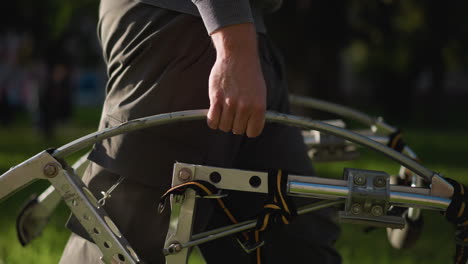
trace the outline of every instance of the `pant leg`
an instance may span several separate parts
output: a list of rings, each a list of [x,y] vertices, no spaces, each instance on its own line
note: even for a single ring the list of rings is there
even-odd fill
[[[215,59],[215,51],[200,18],[185,15],[128,0],[101,0],[100,38],[109,74],[106,99],[100,129],[118,125],[124,121],[150,115],[182,110],[207,108],[209,104],[208,95],[208,76]],[[156,206],[163,192],[170,187],[173,163],[177,161],[195,164],[204,164],[230,168],[240,137],[209,129],[203,120],[197,123],[179,124],[142,130],[111,138],[96,144],[90,157],[94,163],[85,182],[97,197],[106,190],[121,176],[127,177],[114,192],[106,204],[105,209],[140,257],[150,263],[164,263],[162,251],[167,228],[169,210],[165,210],[165,215],[156,215]],[[200,218],[209,217],[210,205],[203,205],[199,211]],[[79,233],[79,223],[74,222],[69,225],[72,230]]]
[[[97,246],[93,243],[73,233],[72,233],[65,247],[64,251],[60,260],[58,264],[84,264],[82,263],[91,264],[101,264],[100,256],[102,256],[101,252]]]
[[[317,263],[332,264],[341,263],[341,258],[334,247],[334,243],[340,234],[340,229],[335,221],[336,209],[330,208],[298,217],[287,226],[275,228],[265,234],[264,254],[266,258],[266,263]],[[254,139],[245,139],[241,145],[235,161],[234,166],[240,169],[264,171],[271,169],[284,169],[293,174],[314,176],[315,173],[299,129],[275,124],[267,124],[261,135]],[[261,59],[265,79],[267,83],[269,95],[268,106],[270,110],[288,113],[289,107],[284,67],[280,56],[267,37],[260,35]],[[250,258],[247,254],[235,252],[242,250],[234,238],[225,238],[203,246],[202,249],[209,263],[215,263],[221,259],[227,263],[249,263]],[[239,218],[252,219],[263,206],[265,195],[241,192],[231,192],[228,201],[232,209]],[[210,224],[210,229],[218,226],[220,222],[229,223],[221,213],[215,213]],[[293,198],[297,206],[305,205],[317,201],[304,198]],[[228,254],[230,258],[222,258]]]

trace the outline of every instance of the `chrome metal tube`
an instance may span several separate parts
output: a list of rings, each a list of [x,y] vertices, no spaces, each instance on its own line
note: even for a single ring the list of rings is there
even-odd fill
[[[349,192],[349,188],[346,186],[338,186],[323,184],[311,183],[291,181],[287,184],[289,185],[288,195],[297,196],[309,197],[313,197],[323,199],[335,199],[346,198]]]
[[[288,195],[306,197],[325,199],[334,199],[347,198],[350,189],[346,186],[341,186],[322,184],[293,181],[288,181]],[[414,188],[414,193],[407,192],[391,191],[390,194],[390,204],[406,207],[414,207],[435,210],[440,210],[445,211],[452,200],[444,198],[427,195],[421,193],[421,189]],[[409,188],[410,192],[411,188]]]
[[[425,209],[440,210],[445,211],[451,203],[451,200],[445,198],[418,194],[395,192],[390,192],[390,203],[394,205],[405,207],[413,207]]]
[[[244,222],[212,230],[198,234],[192,236],[192,240],[184,244],[182,244],[182,248],[186,248],[191,247],[217,239],[223,237],[233,234],[252,229],[256,226],[257,220],[244,221]],[[343,203],[345,201],[321,201],[308,205],[307,205],[298,209],[297,214],[302,215],[314,211],[333,206]]]

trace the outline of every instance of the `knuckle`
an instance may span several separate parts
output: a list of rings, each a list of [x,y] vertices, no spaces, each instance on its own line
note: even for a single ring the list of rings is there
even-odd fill
[[[237,105],[238,105],[238,101],[236,99],[230,98],[226,98],[225,100],[225,104],[226,108],[231,109],[236,109]]]
[[[237,108],[239,112],[244,112],[242,113],[248,112],[250,108],[251,108],[249,104],[247,104],[244,102],[239,102],[239,103],[237,107]]]
[[[224,97],[222,93],[215,93],[210,96],[210,99],[211,103],[218,104],[222,101]]]

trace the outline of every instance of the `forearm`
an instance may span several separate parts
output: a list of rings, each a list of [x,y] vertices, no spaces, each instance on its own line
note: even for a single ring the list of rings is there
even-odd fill
[[[238,24],[220,28],[211,35],[217,54],[217,59],[222,59],[234,61],[245,60],[258,61],[258,56],[257,37],[255,27],[252,23],[247,23],[245,24]]]

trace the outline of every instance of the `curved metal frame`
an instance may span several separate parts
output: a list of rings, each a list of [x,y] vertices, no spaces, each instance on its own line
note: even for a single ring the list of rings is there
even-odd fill
[[[381,131],[388,134],[396,132],[397,128],[389,125],[384,122],[383,118],[379,117],[372,117],[364,113],[345,106],[340,105],[317,99],[294,95],[290,95],[289,98],[290,102],[295,105],[314,109],[334,114],[360,122],[370,127],[372,132],[377,133]],[[411,231],[410,228],[420,228],[414,225],[421,222],[421,209],[417,208],[408,208],[405,214],[409,221],[403,230],[387,228],[387,234],[389,242],[393,247],[398,249],[410,246],[409,241],[414,242],[415,238],[408,238],[409,233],[417,234],[417,232]],[[400,178],[411,177],[411,187],[423,187],[424,185],[422,178],[413,173],[406,175],[406,168],[401,165],[399,173]],[[406,145],[401,152],[414,160],[418,160],[418,157],[414,151]],[[385,141],[377,137],[381,143]]]
[[[396,151],[366,137],[358,134],[320,121],[312,120],[307,118],[272,112],[266,112],[266,121],[276,123],[307,129],[312,129],[331,134],[343,138],[356,144],[364,146],[386,155],[389,158],[399,163],[420,176],[431,182],[433,177],[439,175],[420,164]],[[78,139],[55,150],[52,154],[55,158],[63,158],[73,153],[105,139],[125,133],[150,127],[183,121],[200,120],[205,119],[208,110],[204,109],[202,110],[193,110],[176,112],[151,116],[133,120],[121,124],[121,125],[93,133]]]
[[[313,120],[307,118],[272,112],[267,112],[265,121],[302,128],[315,130],[337,136],[359,145],[367,147],[383,154],[389,158],[397,162],[417,175],[424,178],[433,184],[433,188],[437,186],[438,191],[433,193],[431,190],[431,195],[449,198],[453,190],[451,185],[446,182],[440,175],[428,169],[422,165],[394,150],[388,147],[370,139],[365,136],[319,121]],[[125,133],[142,129],[176,122],[196,120],[202,120],[206,118],[207,110],[193,110],[176,112],[151,116],[130,121],[117,126],[93,133],[71,142],[53,151],[50,155],[59,160],[73,153],[105,139]],[[317,104],[315,108],[321,108],[332,107],[326,111],[338,113],[344,116],[361,121],[366,124],[377,127],[389,132],[396,131],[393,127],[383,123],[382,119],[374,119],[360,112],[344,107],[329,103],[307,98]],[[16,175],[7,173],[0,176],[0,182],[11,182],[11,177]],[[408,153],[410,157],[415,154],[408,147]],[[16,167],[20,167],[26,164],[23,164]],[[298,99],[293,97],[293,101]]]

